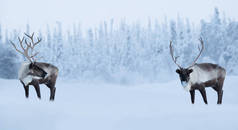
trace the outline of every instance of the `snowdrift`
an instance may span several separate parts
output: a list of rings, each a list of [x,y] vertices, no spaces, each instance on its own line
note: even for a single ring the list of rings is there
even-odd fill
[[[49,102],[49,89],[43,85],[41,85],[42,100],[38,100],[34,88],[30,86],[30,95],[29,100],[25,98],[23,88],[18,80],[6,80],[0,79],[0,129],[3,130],[86,130],[158,130],[162,129],[191,130],[209,130],[213,129],[218,130],[237,130],[238,126],[237,122],[238,118],[238,97],[237,76],[228,76],[225,81],[224,90],[223,105],[216,105],[217,99],[216,93],[210,88],[207,89],[208,105],[204,104],[199,92],[196,92],[195,103],[193,106],[190,102],[190,97],[189,93],[184,91],[180,84],[178,79],[165,83],[160,83],[125,85],[105,83],[85,83],[78,81],[67,81],[60,79],[57,83],[56,98],[55,102]]]

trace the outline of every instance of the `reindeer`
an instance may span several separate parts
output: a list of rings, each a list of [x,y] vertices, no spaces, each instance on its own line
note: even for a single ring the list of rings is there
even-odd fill
[[[39,52],[37,52],[33,54],[34,50],[34,47],[40,43],[41,41],[41,39],[37,37],[37,41],[35,43],[34,40],[34,33],[31,34],[33,35],[29,35],[25,33],[26,39],[23,35],[23,38],[18,37],[19,43],[22,50],[21,52],[11,40],[10,42],[16,51],[21,54],[25,56],[26,60],[27,58],[29,62],[24,62],[22,63],[18,73],[18,77],[24,88],[25,92],[25,97],[28,98],[29,96],[29,85],[31,85],[35,88],[37,95],[38,98],[41,99],[40,89],[39,84],[45,84],[50,90],[50,100],[53,101],[55,97],[56,88],[55,87],[56,81],[58,74],[58,68],[53,65],[46,63],[40,62],[36,62],[35,57],[38,53]],[[25,45],[23,45],[23,43],[24,41]]]
[[[180,68],[175,71],[179,74],[179,75],[181,82],[181,83],[184,88],[185,89],[189,91],[191,96],[191,100],[192,104],[194,104],[195,94],[195,90],[199,90],[203,98],[205,104],[207,104],[207,100],[205,87],[212,87],[217,93],[218,97],[217,104],[222,104],[223,89],[223,85],[226,73],[226,70],[220,66],[216,64],[208,63],[203,63],[197,64],[196,62],[200,56],[204,48],[204,44],[202,38],[199,38],[202,48],[200,49],[199,45],[198,47],[199,51],[200,51],[198,55],[190,66],[186,68],[181,67],[177,62],[178,56],[174,58],[172,43],[172,41],[170,41],[170,52],[172,59],[177,66]]]

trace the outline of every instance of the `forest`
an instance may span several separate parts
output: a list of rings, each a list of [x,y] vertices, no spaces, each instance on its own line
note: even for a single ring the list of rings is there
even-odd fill
[[[96,27],[82,30],[80,24],[76,24],[71,28],[64,30],[61,22],[56,22],[56,26],[53,29],[48,26],[45,34],[40,30],[31,30],[30,24],[27,24],[25,30],[3,30],[0,24],[0,78],[12,79],[16,79],[18,69],[22,61],[26,59],[14,50],[9,41],[18,42],[17,36],[23,36],[24,32],[30,34],[34,31],[36,36],[42,38],[42,42],[35,48],[39,53],[36,61],[52,63],[59,68],[60,78],[67,79],[96,80],[101,80],[111,82],[129,82],[138,81],[142,82],[147,81],[154,82],[164,80],[171,78],[171,74],[176,72],[176,66],[173,62],[169,53],[169,42],[172,41],[174,46],[175,53],[178,57],[178,63],[185,67],[190,65],[198,53],[199,38],[203,38],[205,48],[198,62],[209,62],[221,65],[226,68],[228,75],[238,75],[238,22],[227,17],[219,12],[219,8],[215,8],[209,20],[201,20],[199,24],[192,23],[187,19],[182,18],[178,16],[176,20],[169,20],[165,18],[161,20],[157,19],[148,19],[146,27],[138,22],[132,23],[127,23],[126,20],[121,20],[117,25],[113,19],[103,22]]]

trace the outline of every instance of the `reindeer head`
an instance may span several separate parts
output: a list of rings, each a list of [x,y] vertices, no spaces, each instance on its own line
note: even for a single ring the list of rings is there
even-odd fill
[[[173,50],[172,41],[170,41],[170,52],[172,59],[177,66],[179,67],[176,71],[179,75],[181,82],[182,86],[185,87],[186,87],[190,79],[190,75],[193,71],[192,67],[193,67],[200,56],[204,48],[204,44],[202,38],[199,39],[199,40],[201,44],[202,48],[200,49],[199,45],[198,47],[199,51],[200,51],[198,55],[190,66],[186,68],[181,67],[177,62],[177,60],[179,56],[174,57]]]
[[[43,77],[44,78],[45,77],[47,73],[41,68],[39,67],[34,63],[30,63],[29,68],[29,73],[27,74],[39,77]]]
[[[179,68],[181,69],[177,69],[176,71],[179,75],[181,82],[182,86],[185,87],[186,87],[188,82],[190,79],[190,73],[194,72],[193,71],[193,69],[185,69],[187,68],[183,69],[185,68]]]

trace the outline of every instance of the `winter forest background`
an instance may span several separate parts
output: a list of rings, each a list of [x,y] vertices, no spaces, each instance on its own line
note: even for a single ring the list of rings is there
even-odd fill
[[[104,80],[110,82],[116,82],[149,81],[151,82],[156,81],[167,80],[171,75],[175,71],[176,67],[172,61],[169,52],[169,41],[172,39],[176,55],[180,56],[178,60],[179,64],[185,67],[192,63],[193,59],[198,53],[199,37],[201,36],[204,40],[205,48],[198,62],[210,62],[218,64],[226,68],[228,74],[238,75],[238,22],[222,15],[216,7],[209,21],[201,20],[200,25],[195,25],[188,20],[179,17],[175,20],[162,19],[149,19],[145,27],[138,22],[130,24],[123,20],[118,24],[115,24],[113,19],[108,22],[104,22],[94,28],[90,28],[86,31],[82,31],[80,24],[75,24],[72,28],[67,31],[63,31],[61,22],[56,22],[57,26],[53,29],[47,26],[47,33],[44,33],[40,30],[31,30],[30,25],[26,25],[26,30],[2,30],[0,24],[0,78],[6,78],[8,79],[17,78],[17,71],[20,64],[24,58],[14,50],[8,40],[18,43],[17,37],[22,35],[25,32],[29,34],[35,32],[37,36],[42,38],[42,43],[35,48],[40,52],[38,61],[48,62],[57,66],[60,71],[60,78],[90,80],[97,79]]]

